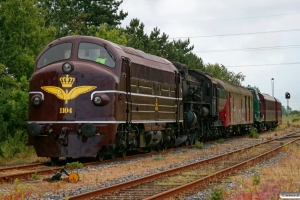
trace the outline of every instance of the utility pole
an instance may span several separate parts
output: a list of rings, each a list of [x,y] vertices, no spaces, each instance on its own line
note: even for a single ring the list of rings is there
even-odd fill
[[[272,95],[274,98],[274,78],[271,79],[272,91]]]

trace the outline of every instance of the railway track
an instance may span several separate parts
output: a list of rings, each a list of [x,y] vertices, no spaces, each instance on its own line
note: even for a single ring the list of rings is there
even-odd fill
[[[197,162],[181,167],[148,176],[138,179],[112,186],[70,197],[68,199],[72,200],[93,198],[96,199],[163,199],[185,193],[189,191],[193,191],[193,188],[208,184],[214,180],[217,180],[235,171],[254,164],[275,154],[283,148],[284,146],[300,140],[300,134],[297,132],[284,137],[282,137],[271,140],[255,145],[208,159]]]
[[[0,183],[7,182],[13,182],[16,178],[20,180],[26,180],[31,179],[32,175],[32,174],[47,175],[53,174],[61,169],[68,162],[64,161],[63,161],[57,164],[59,165],[56,167],[51,166],[51,162],[47,162],[30,164],[0,168]],[[128,156],[124,158],[109,159],[101,161],[89,162],[83,163],[84,168],[85,167],[102,164],[113,162],[115,161],[128,160],[141,157],[144,157],[156,155],[162,153],[160,152],[152,152],[148,153],[141,153],[136,155]],[[178,148],[173,148],[166,150],[166,151],[170,152],[176,150],[178,150]],[[245,137],[246,136],[237,136],[235,137],[225,139],[232,139],[236,138]],[[206,144],[210,144],[208,143],[216,142],[214,141],[210,141],[205,143]],[[184,146],[180,148],[188,148],[191,146]],[[71,162],[75,161],[76,160],[72,160]]]
[[[61,163],[60,166],[54,167],[50,167],[51,163],[47,163],[42,163],[30,164],[18,166],[14,166],[2,168],[0,168],[0,183],[3,182],[12,182],[17,178],[20,180],[26,180],[31,178],[33,173],[34,174],[45,175],[52,174],[55,172],[59,171],[63,166]],[[151,152],[149,153],[145,153],[124,157],[126,158],[107,159],[109,160],[91,162],[83,163],[83,167],[93,166],[96,165],[108,163],[116,161],[127,160],[154,155],[160,154],[160,152]],[[169,152],[176,150],[176,148],[172,149],[168,149]],[[188,148],[188,146],[184,146],[186,147],[180,147],[183,148]]]
[[[27,180],[32,178],[32,174],[46,175],[50,175],[55,173],[59,171],[67,162],[63,160],[62,161],[58,163],[58,167],[55,167],[51,166],[51,162],[47,162],[30,164],[17,166],[12,166],[8,167],[0,168],[0,183],[6,182],[10,182],[12,183],[16,178],[20,180]],[[110,159],[102,161],[90,162],[84,162],[83,166],[85,167],[102,164],[113,162],[115,161],[128,160],[140,157],[144,157],[156,155],[162,153],[160,152],[152,152],[148,153],[144,153],[131,156],[128,156],[124,158]],[[246,136],[235,136],[230,138],[226,138],[225,140],[229,140],[239,138],[248,137]],[[176,150],[178,150],[178,148],[173,148],[166,151],[170,152]],[[209,142],[205,142],[205,144],[208,144],[213,143],[218,141],[207,141]],[[180,147],[183,148],[189,148],[189,146],[183,146],[185,147]],[[71,162],[75,161],[77,160],[71,160],[73,161]]]

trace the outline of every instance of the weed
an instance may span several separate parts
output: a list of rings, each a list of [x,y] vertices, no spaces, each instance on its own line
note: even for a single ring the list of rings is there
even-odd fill
[[[95,180],[97,184],[99,181],[98,173]]]
[[[252,138],[259,138],[259,136],[256,128],[255,127],[251,127],[249,137]]]
[[[166,159],[160,156],[161,155],[156,155],[156,157],[155,155],[153,159],[159,161],[159,160],[163,160]]]
[[[278,136],[277,132],[276,134],[275,132],[274,136]]]
[[[86,175],[84,174],[83,174],[82,175],[81,181],[82,179],[83,183]]]
[[[222,188],[220,187],[215,187],[217,188],[213,189],[210,195],[210,200],[220,200],[224,199],[224,192]]]
[[[204,146],[203,143],[197,140],[196,140],[195,144],[196,148],[201,149],[203,149]]]
[[[237,182],[241,185],[243,185],[243,180],[241,179],[240,178]]]
[[[37,172],[36,170],[34,174],[31,174],[32,179],[36,180],[40,180],[41,179],[41,175],[37,173]]]
[[[1,199],[7,200],[14,199],[25,199],[32,194],[32,188],[27,186],[21,186],[19,185],[19,181],[20,180],[16,179],[14,181],[14,187],[10,192],[10,193],[5,195],[1,194],[0,195]]]
[[[254,185],[258,185],[260,182],[260,174],[258,173],[254,173],[253,178],[253,183]]]
[[[167,151],[164,149],[163,149],[161,154],[163,155],[161,156],[167,156]]]
[[[77,162],[68,163],[66,167],[66,168],[70,170],[77,169],[82,169],[83,168],[83,164],[77,161]]]
[[[219,143],[224,143],[224,139],[222,138],[220,138],[219,141]]]
[[[272,137],[267,137],[268,142],[270,140],[272,140]]]

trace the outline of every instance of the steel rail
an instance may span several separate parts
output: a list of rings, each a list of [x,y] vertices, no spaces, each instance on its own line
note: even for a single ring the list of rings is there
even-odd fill
[[[53,173],[60,170],[63,166],[55,167],[50,167],[47,169],[37,169],[34,167],[39,167],[44,165],[40,163],[36,164],[30,164],[22,166],[14,166],[2,168],[0,168],[0,173],[1,173],[5,175],[0,175],[0,183],[3,182],[11,182],[17,178],[20,180],[25,179],[30,179],[32,174],[36,173],[42,175],[52,174]],[[97,165],[102,164],[111,163],[111,162],[127,160],[154,155],[160,154],[162,152],[151,152],[149,153],[143,153],[130,156],[127,156],[124,158],[108,159],[110,160],[99,161],[84,163],[83,164],[84,167]],[[17,173],[12,174],[4,174],[7,171],[16,170],[25,170],[23,169],[28,170],[30,171]],[[170,152],[176,150],[178,150],[178,148],[173,148],[166,151]],[[187,147],[180,147],[183,148],[189,148]]]
[[[254,164],[262,160],[267,157],[271,156],[272,154],[276,153],[282,149],[283,147],[287,145],[295,142],[299,140],[300,140],[299,136],[298,138],[294,139],[294,140],[280,146],[263,154],[250,159],[243,162],[227,168],[218,172],[214,173],[210,175],[182,186],[161,193],[144,199],[145,200],[163,199],[181,194],[186,192],[192,189],[200,186],[206,184],[208,184],[213,181],[222,178],[236,170],[238,170]]]
[[[221,159],[225,156],[229,156],[258,146],[270,143],[277,140],[285,138],[287,136],[283,136],[281,137],[280,137],[257,144],[237,150],[232,152],[219,155],[208,159],[202,160],[198,162],[183,166],[166,171],[147,176],[137,179],[128,182],[122,183],[104,188],[73,196],[71,196],[67,199],[74,200],[78,200],[99,197],[105,195],[128,188],[148,182],[158,179],[162,177],[169,176],[183,171],[189,169],[194,168],[205,163],[212,162]],[[298,132],[296,132],[289,135],[290,136],[297,133]]]

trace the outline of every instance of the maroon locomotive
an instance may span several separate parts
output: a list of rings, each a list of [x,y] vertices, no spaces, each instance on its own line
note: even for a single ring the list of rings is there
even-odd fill
[[[115,157],[117,152],[121,152],[125,156],[127,150],[138,147],[151,149],[157,146],[163,145],[167,146],[179,136],[174,134],[179,130],[182,122],[181,93],[178,86],[177,69],[167,60],[128,47],[124,47],[96,37],[76,36],[69,36],[50,42],[37,58],[35,71],[30,80],[29,126],[28,124],[29,144],[33,144],[38,156],[49,157],[54,161],[61,157],[94,157],[98,155],[101,160],[106,153]],[[101,50],[106,54],[105,63],[96,62]]]
[[[34,146],[38,157],[50,157],[53,162],[62,157],[96,157],[101,160],[108,154],[115,159],[117,152],[124,156],[128,150],[141,149],[151,150],[186,144],[192,144],[197,140],[209,139],[227,136],[238,133],[249,132],[250,126],[254,124],[253,101],[253,94],[246,88],[226,83],[198,70],[189,70],[186,65],[176,62],[171,62],[163,58],[148,54],[136,49],[115,44],[99,38],[87,36],[68,36],[54,41],[47,45],[37,58],[35,70],[30,79],[29,98],[28,131],[28,143]],[[279,103],[274,109],[281,109]]]

